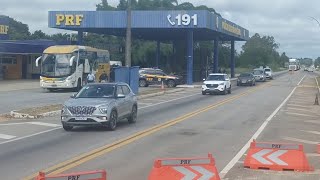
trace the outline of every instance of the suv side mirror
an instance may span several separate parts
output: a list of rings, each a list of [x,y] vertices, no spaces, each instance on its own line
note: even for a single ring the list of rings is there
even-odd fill
[[[204,81],[207,79],[203,78],[203,82]]]
[[[125,98],[125,95],[123,94],[119,94],[118,93],[117,98]]]
[[[77,94],[75,94],[77,93],[73,94],[69,97],[71,98],[75,98]]]

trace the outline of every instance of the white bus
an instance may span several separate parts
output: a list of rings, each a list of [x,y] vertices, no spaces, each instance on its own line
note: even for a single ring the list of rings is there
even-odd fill
[[[86,77],[90,72],[95,73],[97,78],[100,74],[105,73],[110,77],[110,55],[108,51],[85,46],[69,45],[63,45],[59,46],[51,46],[44,50],[43,55],[36,60],[36,66],[41,66],[40,87],[51,91],[55,89],[63,89],[70,88],[78,90],[83,86],[86,81]]]

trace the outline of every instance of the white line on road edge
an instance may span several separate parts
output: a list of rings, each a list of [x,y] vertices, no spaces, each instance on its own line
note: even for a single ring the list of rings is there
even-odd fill
[[[289,137],[283,137],[285,138],[281,138],[283,139],[291,141],[301,142],[302,143],[315,145],[319,143],[319,142],[312,141],[301,139]]]
[[[0,134],[0,139],[6,139],[6,140],[15,138],[17,136],[8,135],[4,134]]]
[[[220,178],[222,179],[233,167],[240,159],[245,153],[249,147],[252,141],[258,137],[267,125],[277,113],[285,104],[293,94],[297,87],[295,87],[292,91],[287,97],[275,110],[264,122],[260,127],[255,133],[243,147],[236,155],[224,168],[220,173]],[[303,80],[305,75],[299,83]]]
[[[40,125],[41,126],[56,127],[61,127],[61,125],[51,123],[37,122],[27,122],[27,124]]]
[[[26,124],[26,122],[22,122],[20,123],[12,123],[0,124],[0,126],[6,126],[15,125],[19,125]]]
[[[0,145],[16,141],[24,139],[35,136],[46,133],[52,131],[59,129],[61,129],[61,127],[57,127],[57,128],[50,129],[45,131],[40,132],[25,136],[10,140],[6,141],[0,143]]]

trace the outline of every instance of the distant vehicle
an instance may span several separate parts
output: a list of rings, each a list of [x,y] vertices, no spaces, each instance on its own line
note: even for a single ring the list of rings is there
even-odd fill
[[[204,79],[204,85],[202,85],[202,95],[206,95],[207,93],[211,94],[218,93],[228,94],[227,93],[231,94],[231,83],[230,79],[227,74],[216,73],[212,73],[206,78],[208,79]]]
[[[243,73],[239,75],[237,81],[237,86],[247,85],[254,86],[256,81],[255,82],[255,78],[253,74],[251,73]]]
[[[304,71],[308,71],[308,68],[306,67],[304,67]]]
[[[307,71],[310,72],[312,72],[316,69],[313,67],[309,67]]]
[[[289,59],[289,71],[296,71],[300,69],[300,64],[299,60],[295,59]]]
[[[273,72],[271,68],[267,67],[265,68],[264,69],[266,77],[266,78],[273,79]]]
[[[45,89],[51,90],[58,89],[75,88],[78,92],[85,83],[87,75],[91,72],[95,75],[97,81],[99,79],[100,75],[105,74],[109,77],[110,73],[110,56],[109,51],[94,48],[85,46],[69,45],[62,45],[58,46],[51,46],[44,50],[43,55],[36,59],[36,67],[41,66],[40,86]]]
[[[146,87],[150,85],[154,85],[158,84],[158,85],[162,84],[162,82],[170,88],[176,87],[177,85],[182,84],[183,78],[179,76],[172,75],[168,75],[165,73],[160,69],[147,68],[143,68],[139,70],[139,86],[142,87]]]
[[[73,95],[71,99],[67,100],[64,104],[61,113],[61,119],[63,127],[66,131],[70,131],[76,126],[102,126],[107,128],[110,130],[115,130],[117,126],[117,122],[121,119],[127,118],[129,123],[135,123],[137,118],[137,98],[130,88],[127,83],[91,83],[93,84],[88,84],[81,89],[77,94]]]
[[[265,82],[266,81],[266,77],[264,69],[259,69],[261,68],[257,69],[254,69],[252,74],[254,75],[256,81],[260,81]]]
[[[122,62],[120,61],[110,61],[110,66],[122,66]]]

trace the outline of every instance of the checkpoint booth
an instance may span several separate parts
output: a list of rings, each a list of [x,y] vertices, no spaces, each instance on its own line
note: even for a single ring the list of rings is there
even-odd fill
[[[152,40],[157,42],[156,57],[157,66],[159,62],[160,50],[160,42],[185,41],[186,47],[185,61],[187,76],[186,80],[187,84],[193,84],[194,48],[194,41],[213,41],[214,49],[214,56],[213,71],[218,73],[218,46],[220,41],[231,41],[231,46],[230,59],[231,77],[235,76],[235,49],[234,45],[235,41],[245,41],[249,39],[249,31],[242,27],[221,17],[221,15],[205,10],[177,10],[171,11],[167,10],[157,11],[144,11],[136,10],[131,12],[131,33],[133,38],[148,40]],[[78,43],[82,45],[83,33],[86,32],[124,37],[126,36],[127,24],[127,11],[49,11],[49,27],[67,30],[78,31]]]

